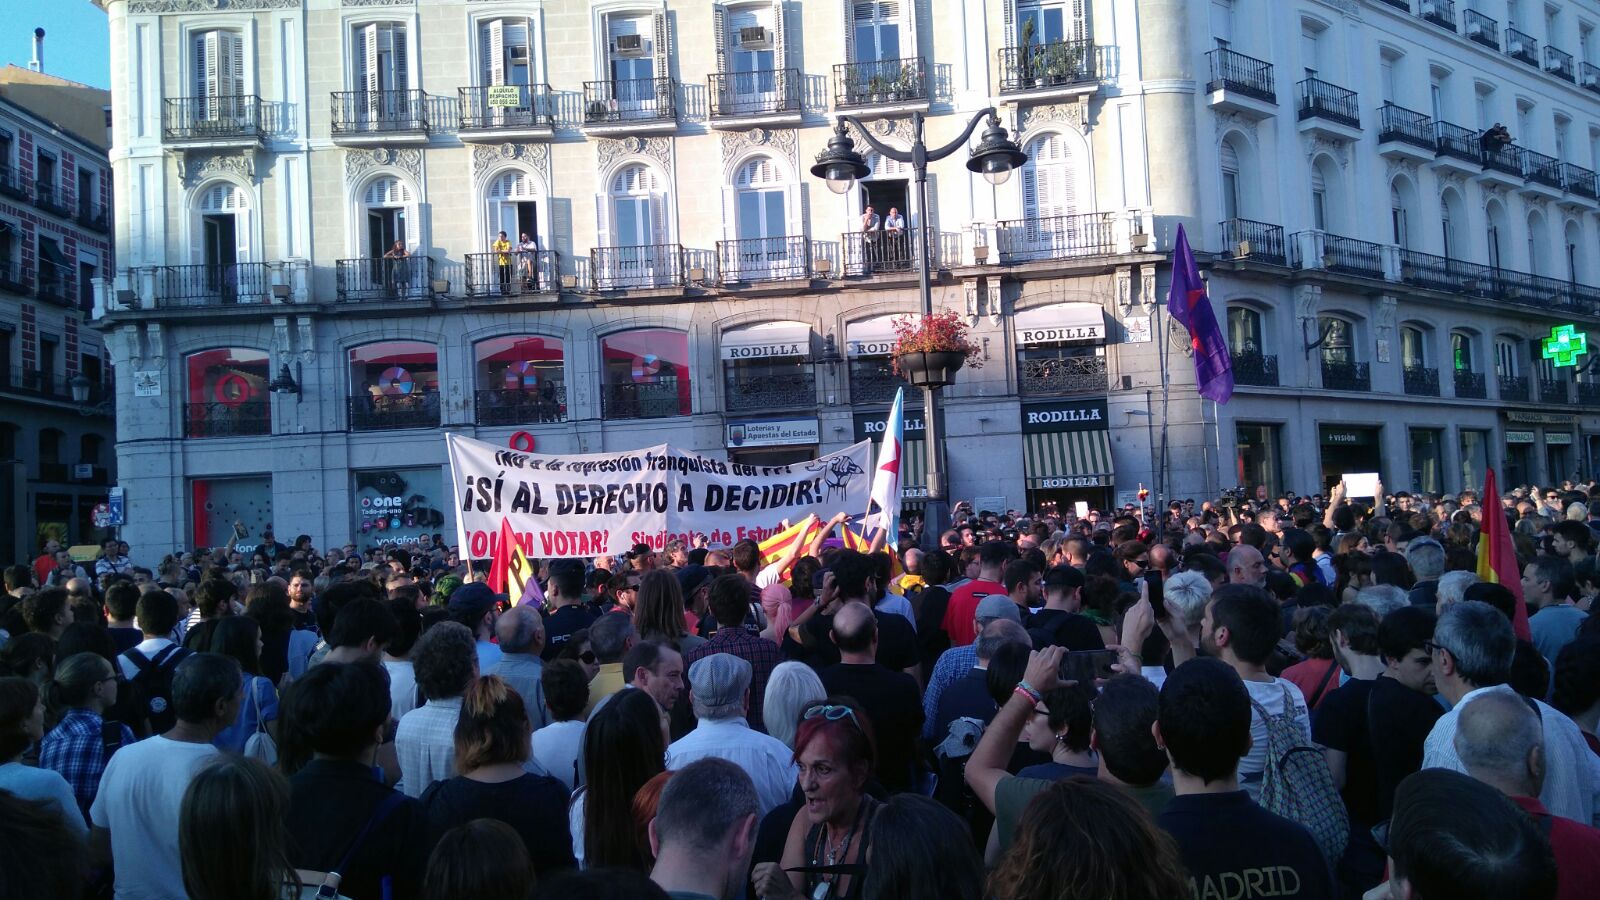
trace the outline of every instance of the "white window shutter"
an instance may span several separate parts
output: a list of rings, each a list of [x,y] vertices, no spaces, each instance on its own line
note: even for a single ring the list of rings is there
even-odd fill
[[[733,241],[740,239],[741,231],[741,224],[738,219],[738,189],[731,185],[723,185],[722,190],[723,228],[725,240]]]
[[[242,205],[233,211],[236,243],[236,259],[240,262],[246,262],[251,259],[252,251],[252,232],[251,211]]]
[[[785,222],[785,235],[793,237],[806,235],[806,223],[803,213],[803,208],[800,185],[792,181],[784,186]]]
[[[602,248],[611,246],[611,223],[613,216],[613,210],[611,206],[611,195],[604,193],[596,194],[596,248]]]
[[[219,96],[231,96],[236,97],[244,93],[244,67],[242,35],[230,32],[220,32],[218,41],[221,54],[218,65]]]
[[[653,13],[654,52],[655,70],[654,77],[658,79],[670,78],[670,29],[667,17],[664,12]]]
[[[391,25],[392,43],[392,70],[394,75],[392,88],[396,90],[406,90],[410,89],[409,72],[409,64],[407,48],[407,35],[403,25]]]
[[[501,20],[488,21],[479,25],[480,86],[499,85],[503,78],[503,37]]]
[[[713,27],[715,47],[715,60],[716,72],[726,75],[729,71],[728,58],[728,29],[726,7],[719,3],[713,6]]]
[[[652,227],[651,240],[653,244],[662,245],[671,243],[669,221],[670,211],[667,196],[664,192],[652,191],[650,195],[650,214]]]
[[[1072,20],[1070,28],[1070,39],[1076,41],[1086,40],[1090,37],[1087,4],[1084,0],[1072,0]]]
[[[785,37],[785,8],[783,0],[773,0],[772,7],[772,36],[774,67],[779,70],[787,69],[787,59]]]
[[[843,24],[845,32],[845,64],[855,63],[855,40],[856,4],[851,0],[842,0],[843,12]]]
[[[902,0],[898,5],[898,17],[901,43],[900,58],[914,58],[919,55],[917,33],[916,9],[923,0]]]
[[[372,24],[362,27],[361,34],[363,71],[361,75],[364,80],[366,92],[373,93],[379,91],[380,41],[380,25]]]
[[[202,33],[192,36],[192,48],[193,52],[192,67],[192,94],[196,97],[205,97],[208,93],[208,89],[206,73],[208,58],[208,43],[209,33]]]

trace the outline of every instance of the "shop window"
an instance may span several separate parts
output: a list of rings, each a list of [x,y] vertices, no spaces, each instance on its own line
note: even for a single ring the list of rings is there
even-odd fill
[[[350,384],[350,426],[352,430],[385,430],[395,428],[415,428],[438,427],[440,420],[437,350],[430,342],[390,341],[364,345],[349,350]]]
[[[198,548],[214,548],[224,546],[237,535],[235,549],[241,560],[247,560],[259,544],[263,533],[273,527],[271,476],[260,476],[217,479],[192,479],[189,484],[191,505],[192,545]]]
[[[187,385],[185,425],[185,436],[191,438],[226,437],[269,434],[271,430],[269,391],[270,373],[268,354],[255,348],[215,348],[191,354],[186,359]]]
[[[513,335],[481,341],[475,346],[476,364],[476,401],[477,423],[481,425],[506,425],[563,422],[567,415],[567,400],[563,364],[563,344],[559,339],[529,335]]]
[[[602,407],[604,419],[658,418],[690,415],[692,406],[691,379],[687,333],[657,329],[643,329],[609,335],[601,339],[601,352],[603,383]]]
[[[1283,491],[1282,472],[1281,439],[1282,426],[1273,424],[1256,424],[1240,423],[1236,426],[1237,464],[1238,486],[1246,489],[1252,495],[1264,486],[1269,496],[1276,496]]]
[[[414,547],[426,540],[431,547],[433,535],[442,535],[454,527],[448,524],[445,510],[450,506],[443,496],[441,468],[435,466],[393,469],[359,470],[351,472],[353,504],[352,532],[359,547],[366,551],[392,547]]]

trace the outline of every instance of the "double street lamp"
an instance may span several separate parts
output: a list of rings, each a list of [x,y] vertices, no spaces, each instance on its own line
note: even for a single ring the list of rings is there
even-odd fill
[[[989,120],[977,146],[971,150],[966,167],[996,187],[1008,180],[1012,171],[1025,163],[1028,157],[1010,138],[993,107],[976,112],[958,136],[939,148],[930,150],[925,143],[925,117],[920,113],[911,114],[913,138],[909,151],[878,142],[859,119],[841,114],[825,150],[818,154],[811,174],[824,180],[830,190],[838,195],[848,192],[856,181],[867,177],[871,171],[846,129],[846,123],[854,124],[868,144],[883,157],[912,165],[916,184],[918,220],[915,243],[921,314],[925,319],[932,315],[930,242],[928,220],[927,164],[951,156],[966,143],[982,120]],[[922,547],[936,550],[940,532],[948,518],[943,439],[939,415],[939,385],[924,385],[924,418],[926,433],[926,472],[928,496],[924,509]]]

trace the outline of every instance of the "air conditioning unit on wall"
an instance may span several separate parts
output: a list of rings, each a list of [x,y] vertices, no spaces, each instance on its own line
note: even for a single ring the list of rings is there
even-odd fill
[[[738,43],[741,48],[764,48],[770,46],[771,38],[766,28],[761,26],[739,28]]]
[[[644,39],[642,35],[632,34],[634,35],[617,35],[612,42],[612,51],[619,54],[637,54],[645,52]]]

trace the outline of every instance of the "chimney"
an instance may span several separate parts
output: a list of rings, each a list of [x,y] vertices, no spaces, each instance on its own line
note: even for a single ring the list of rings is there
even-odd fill
[[[34,38],[33,43],[33,55],[28,67],[33,71],[39,72],[43,72],[43,45],[45,34],[45,30],[41,27],[35,27],[33,34]]]

